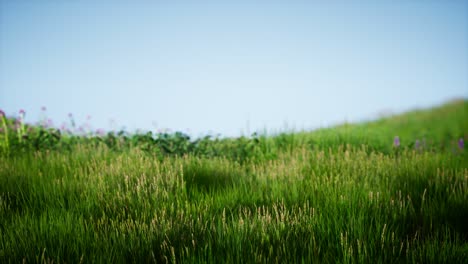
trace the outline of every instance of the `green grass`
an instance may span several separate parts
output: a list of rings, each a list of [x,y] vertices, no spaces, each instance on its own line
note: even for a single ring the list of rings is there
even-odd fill
[[[468,101],[456,101],[430,110],[421,110],[362,124],[349,124],[307,133],[284,133],[279,135],[232,139],[207,139],[191,145],[185,141],[181,153],[171,155],[147,144],[160,144],[150,138],[141,145],[136,144],[118,148],[104,140],[76,137],[60,139],[74,144],[55,142],[52,148],[35,149],[16,144],[10,131],[9,151],[0,155],[0,263],[145,263],[149,262],[274,263],[468,263],[468,149],[460,149],[456,142],[461,138],[468,140]],[[414,149],[415,139],[426,140],[425,149]],[[398,149],[393,146],[393,138],[398,135],[403,143]]]

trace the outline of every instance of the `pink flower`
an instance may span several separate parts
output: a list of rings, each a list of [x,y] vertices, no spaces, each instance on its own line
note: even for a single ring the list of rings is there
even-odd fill
[[[101,136],[105,134],[105,133],[104,129],[101,128],[96,130],[96,134]]]

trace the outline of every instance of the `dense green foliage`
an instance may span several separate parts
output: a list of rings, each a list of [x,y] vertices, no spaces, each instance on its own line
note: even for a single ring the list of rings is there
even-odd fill
[[[349,124],[308,132],[221,139],[209,137],[193,140],[181,133],[167,134],[143,134],[109,133],[105,135],[77,136],[54,129],[27,125],[12,118],[1,117],[0,151],[0,262],[109,263],[183,262],[242,263],[250,262],[279,263],[299,262],[312,263],[466,263],[468,258],[468,159],[465,143],[468,139],[468,101],[455,101],[431,110],[421,110],[362,124]],[[396,135],[401,140],[398,146],[394,140]]]

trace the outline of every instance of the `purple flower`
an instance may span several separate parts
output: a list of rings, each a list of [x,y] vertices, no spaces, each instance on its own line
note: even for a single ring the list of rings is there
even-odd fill
[[[46,111],[48,109],[44,106],[42,106],[41,109],[42,111]]]
[[[464,149],[464,142],[463,138],[460,138],[458,142],[458,146],[460,149]]]
[[[397,136],[395,136],[393,144],[394,144],[394,147],[399,147],[400,145],[400,138]]]
[[[25,110],[24,109],[20,109],[19,112],[20,115],[24,115],[25,114]]]
[[[71,114],[70,112],[68,115],[69,118],[72,118],[73,116],[72,112]]]
[[[421,146],[420,140],[418,138],[415,142],[415,149],[418,150]]]
[[[5,117],[6,116],[4,111],[0,109],[0,118]]]
[[[105,134],[105,133],[104,129],[101,128],[96,130],[96,134],[101,136]]]

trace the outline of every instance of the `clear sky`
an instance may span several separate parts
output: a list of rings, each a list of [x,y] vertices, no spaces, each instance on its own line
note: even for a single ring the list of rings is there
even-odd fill
[[[42,118],[41,106],[47,107],[46,115],[58,126],[68,119],[68,113],[73,113],[78,124],[84,123],[90,114],[93,129],[121,128],[150,130],[167,129],[186,132],[194,136],[219,133],[224,136],[236,136],[266,129],[271,132],[289,129],[311,129],[348,121],[358,121],[376,117],[383,111],[401,112],[416,107],[429,107],[456,97],[468,97],[468,1],[417,0],[377,1],[82,1],[12,1],[0,0],[0,107],[10,116],[23,109],[27,112],[26,121],[35,122]]]

